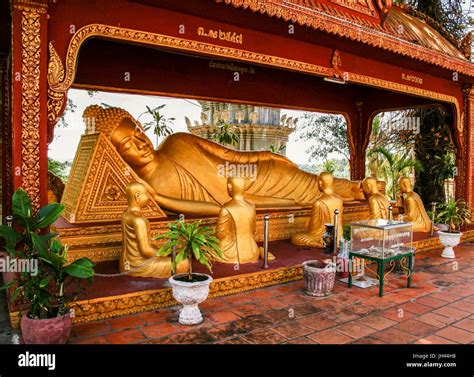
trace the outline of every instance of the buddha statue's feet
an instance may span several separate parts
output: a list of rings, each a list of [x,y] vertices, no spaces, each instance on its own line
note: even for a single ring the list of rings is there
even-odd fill
[[[276,259],[276,258],[272,253],[268,252],[268,261],[272,261]],[[264,258],[264,249],[263,247],[259,247],[260,253],[260,259],[263,260]]]
[[[322,239],[322,235],[319,237],[315,237],[307,233],[298,233],[291,236],[291,243],[298,246],[315,247],[323,247]]]

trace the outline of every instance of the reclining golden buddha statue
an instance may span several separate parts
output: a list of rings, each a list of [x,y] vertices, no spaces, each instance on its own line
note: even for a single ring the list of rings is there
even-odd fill
[[[188,133],[176,133],[169,136],[154,150],[152,143],[145,134],[142,125],[125,110],[118,108],[103,108],[97,105],[92,105],[85,109],[83,116],[86,123],[94,126],[85,132],[101,133],[109,139],[118,153],[140,179],[158,205],[171,212],[192,215],[218,215],[222,205],[230,200],[227,190],[227,178],[232,175],[243,176],[248,183],[244,197],[258,208],[276,208],[310,206],[322,195],[318,187],[318,175],[305,172],[284,156],[266,151],[258,151],[244,152],[231,149],[208,140]],[[335,192],[345,201],[354,201],[364,197],[359,182],[335,178],[334,183]]]

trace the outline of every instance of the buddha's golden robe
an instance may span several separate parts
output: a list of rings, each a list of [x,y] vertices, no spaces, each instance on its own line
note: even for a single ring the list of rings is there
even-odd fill
[[[255,206],[249,202],[232,199],[222,207],[217,221],[216,234],[220,241],[220,248],[224,257],[222,262],[227,263],[249,263],[258,261],[260,252],[259,248],[254,237],[256,229]]]
[[[123,216],[122,221],[123,243],[119,262],[121,272],[131,271],[128,275],[133,276],[159,278],[166,278],[171,276],[171,259],[168,257],[145,257],[144,255],[149,255],[156,254],[157,249],[150,243],[149,236],[150,223],[144,216],[136,216],[126,211]],[[188,262],[187,260],[180,263],[177,267],[177,273],[187,272]]]
[[[167,137],[157,150],[155,156],[159,172],[154,171],[149,174],[142,174],[141,178],[148,182],[159,194],[179,199],[212,202],[222,205],[230,199],[226,189],[227,176],[236,173],[247,178],[246,198],[261,207],[266,200],[271,203],[271,198],[286,199],[293,200],[295,205],[312,205],[321,195],[317,185],[318,176],[301,170],[295,164],[285,157],[267,151],[255,152],[245,152],[233,150],[194,135],[185,133],[176,133]],[[349,201],[354,200],[353,190],[360,190],[355,183],[344,179],[334,178],[335,192],[344,200]]]
[[[413,226],[413,231],[426,232],[430,232],[431,230],[432,222],[427,213],[424,207],[424,205],[419,195],[412,191],[407,193],[404,199],[404,210],[405,208],[404,220],[412,222]]]
[[[369,219],[388,219],[388,209],[390,205],[389,200],[382,194],[378,193],[370,196],[368,200],[369,208]]]
[[[343,230],[342,218],[343,208],[343,203],[341,199],[336,199],[332,195],[329,200],[324,200],[325,196],[322,197],[313,204],[307,232],[294,234],[291,238],[291,242],[296,245],[302,246],[321,247],[323,246],[323,242],[322,237],[326,230],[325,224],[334,224],[334,210],[339,209],[338,224],[338,234],[337,239],[342,240]]]

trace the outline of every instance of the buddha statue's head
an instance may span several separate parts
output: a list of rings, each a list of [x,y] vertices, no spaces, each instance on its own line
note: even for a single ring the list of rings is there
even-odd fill
[[[334,190],[334,178],[332,174],[328,172],[322,172],[318,177],[318,187],[321,192],[328,193],[328,194],[333,192]]]
[[[246,186],[246,182],[244,178],[239,176],[235,176],[233,177],[229,177],[227,180],[227,190],[230,197],[243,196],[245,192]]]
[[[148,203],[150,199],[148,192],[143,184],[138,182],[133,182],[127,184],[126,188],[127,200],[129,208],[136,207],[141,208],[145,207]]]
[[[377,182],[375,178],[371,177],[366,177],[362,182],[362,188],[364,192],[367,196],[373,195],[379,193]]]
[[[408,193],[412,191],[412,184],[410,178],[406,177],[401,177],[398,182],[398,184],[399,188],[402,193]]]
[[[151,142],[144,132],[143,127],[125,110],[118,108],[103,108],[97,105],[93,105],[86,108],[83,115],[83,118],[86,124],[86,133],[103,133],[108,137],[126,163],[133,169],[138,169],[148,164],[154,160],[154,149]]]

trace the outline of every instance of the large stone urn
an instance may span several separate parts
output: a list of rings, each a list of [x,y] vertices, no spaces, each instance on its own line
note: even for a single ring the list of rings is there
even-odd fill
[[[322,261],[314,260],[307,261],[303,263],[303,269],[306,294],[317,297],[324,297],[330,295],[334,286],[336,271],[336,264],[330,259],[326,259]]]
[[[22,337],[25,344],[65,344],[70,335],[72,327],[72,320],[69,312],[65,315],[49,319],[35,319],[29,318],[26,314],[22,317],[20,325],[21,327]]]
[[[453,247],[457,246],[460,242],[462,234],[461,232],[449,232],[439,231],[438,233],[440,242],[445,247],[441,255],[441,257],[446,258],[455,258],[455,254],[453,248]]]
[[[172,287],[173,297],[183,306],[180,313],[178,322],[184,325],[193,325],[201,323],[203,320],[202,314],[198,306],[201,303],[208,297],[210,284],[213,280],[211,276],[205,274],[193,273],[193,277],[200,281],[190,282],[181,280],[188,276],[186,274],[173,276],[168,279]]]

